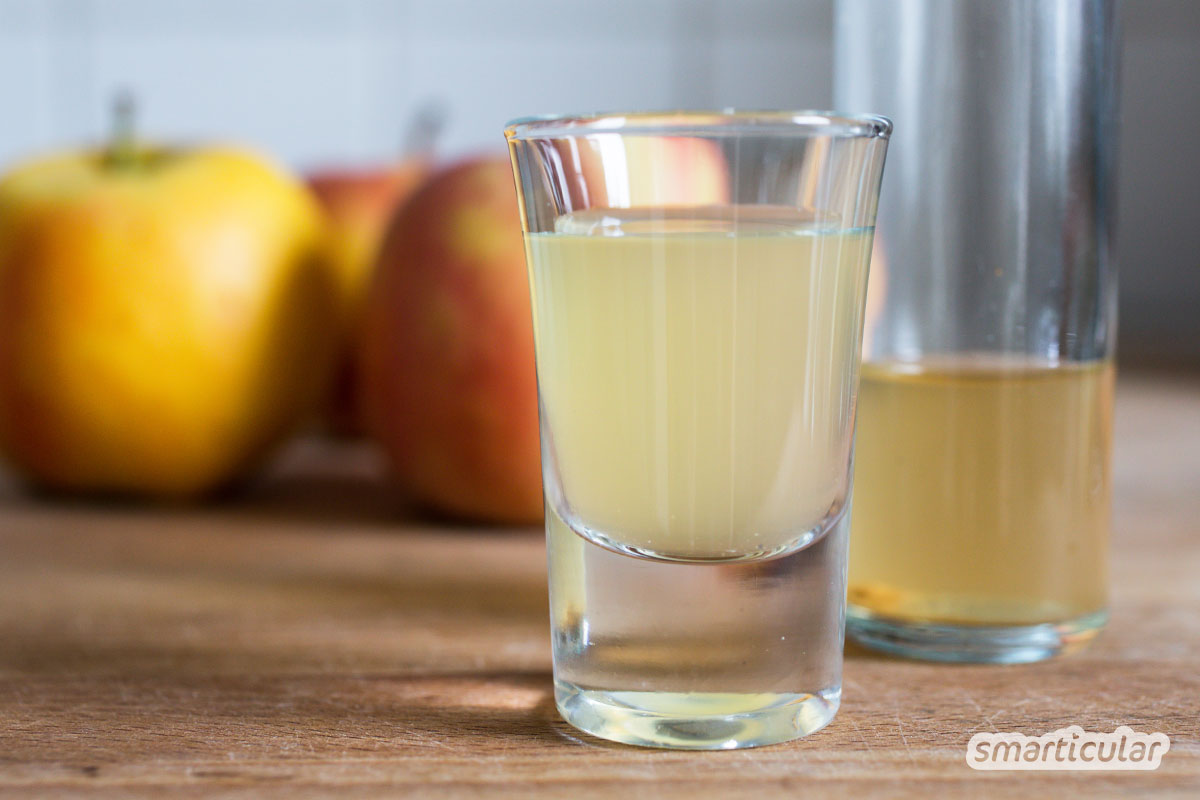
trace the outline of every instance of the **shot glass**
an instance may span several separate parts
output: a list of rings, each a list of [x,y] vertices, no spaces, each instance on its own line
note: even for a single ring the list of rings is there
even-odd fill
[[[912,657],[952,661],[1029,662],[1074,649],[1091,640],[1106,622],[1111,469],[1116,281],[1110,253],[1116,106],[1115,11],[1113,0],[907,0],[840,0],[837,6],[837,103],[884,112],[896,119],[891,174],[881,196],[859,405],[855,508],[850,551],[848,624],[850,636],[869,646]]]
[[[831,721],[840,703],[850,471],[864,302],[877,199],[891,122],[883,118],[811,112],[670,112],[517,119],[506,128],[525,233],[536,343],[556,702],[563,718],[586,733],[629,744],[692,749],[728,749],[776,743],[812,733]]]

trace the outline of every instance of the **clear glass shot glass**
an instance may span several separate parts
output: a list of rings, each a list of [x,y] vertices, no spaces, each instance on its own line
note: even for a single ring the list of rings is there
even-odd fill
[[[888,180],[881,196],[858,411],[855,492],[849,576],[848,634],[866,645],[907,656],[948,661],[1029,662],[1076,648],[1092,639],[1107,619],[1116,280],[1110,253],[1116,106],[1115,3],[1111,0],[905,0],[840,0],[837,6],[835,96],[842,107],[878,110],[896,120]]]
[[[777,743],[817,731],[834,716],[840,700],[851,457],[864,302],[878,191],[891,124],[885,118],[809,112],[668,112],[533,118],[515,121],[506,130],[518,189],[530,277],[538,374],[556,701],[567,722],[597,736],[630,744],[693,749],[727,749]]]

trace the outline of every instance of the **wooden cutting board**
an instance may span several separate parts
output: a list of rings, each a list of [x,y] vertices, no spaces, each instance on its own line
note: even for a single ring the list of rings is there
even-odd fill
[[[11,481],[0,486],[0,796],[333,796],[678,797],[937,796],[945,793],[1009,797],[1111,795],[1200,796],[1200,381],[1123,381],[1118,398],[1112,623],[1087,653],[1032,666],[947,666],[895,660],[848,648],[843,708],[829,728],[805,740],[759,750],[710,753],[650,751],[609,744],[577,733],[558,719],[552,703],[543,547],[540,531],[450,527],[413,518],[378,478],[376,456],[368,447],[301,441],[248,494],[202,510],[80,505],[24,496]],[[979,773],[966,768],[965,744],[978,730],[1044,734],[1070,724],[1107,732],[1119,725],[1169,734],[1173,746],[1156,773]]]

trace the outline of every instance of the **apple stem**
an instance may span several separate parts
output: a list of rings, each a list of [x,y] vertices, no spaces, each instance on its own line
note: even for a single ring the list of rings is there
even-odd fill
[[[120,90],[113,101],[111,115],[111,136],[106,159],[109,164],[116,167],[127,168],[134,166],[137,161],[137,152],[135,132],[135,122],[136,102],[131,92],[127,90]]]
[[[427,158],[431,157],[446,123],[447,111],[445,104],[437,100],[427,100],[419,106],[409,123],[401,150],[402,158],[418,157]]]

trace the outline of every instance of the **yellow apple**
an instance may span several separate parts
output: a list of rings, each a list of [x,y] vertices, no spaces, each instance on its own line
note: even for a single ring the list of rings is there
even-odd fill
[[[386,235],[365,310],[360,366],[365,423],[390,457],[401,484],[419,502],[448,514],[492,522],[532,522],[541,518],[542,500],[532,325],[522,237],[511,169],[507,158],[471,160],[438,172],[399,210]]]
[[[301,182],[259,155],[233,148],[167,149],[126,146],[106,151],[62,153],[24,164],[0,180],[0,449],[31,481],[61,489],[185,497],[203,493],[230,481],[288,432],[324,390],[336,321],[335,281],[320,257],[322,221],[317,204]]]

